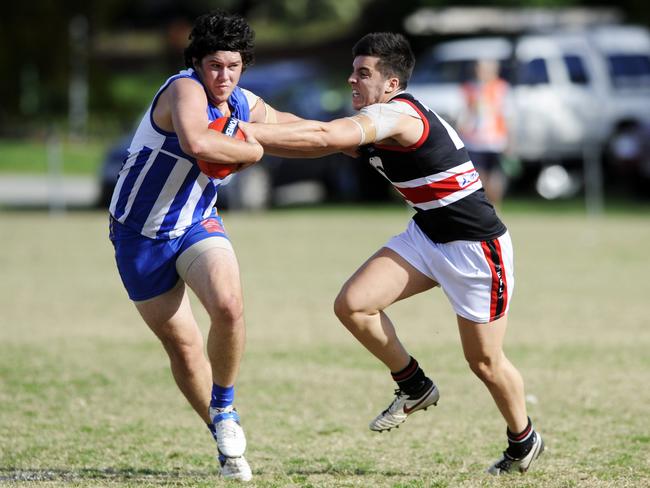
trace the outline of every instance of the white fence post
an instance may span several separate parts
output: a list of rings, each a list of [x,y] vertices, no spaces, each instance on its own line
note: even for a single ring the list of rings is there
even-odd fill
[[[46,147],[47,155],[48,177],[48,206],[51,214],[60,214],[65,212],[65,198],[63,184],[63,159],[61,139],[56,129],[52,129],[47,139]]]

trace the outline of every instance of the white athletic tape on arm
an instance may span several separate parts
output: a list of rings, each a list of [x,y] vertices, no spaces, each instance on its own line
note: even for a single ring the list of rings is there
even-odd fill
[[[361,109],[360,114],[364,115],[371,119],[376,129],[376,141],[381,141],[395,135],[393,131],[399,122],[401,115],[407,115],[421,118],[409,104],[400,102],[392,102],[390,103],[381,103],[370,105]]]
[[[241,88],[241,90],[245,97],[250,108],[252,109],[258,102],[261,98],[247,89]]]
[[[365,132],[361,124],[356,120],[352,117],[345,117],[349,120],[356,124],[360,131],[361,135],[361,137],[359,145],[363,145],[365,142]]]
[[[265,116],[264,123],[270,124],[274,124],[277,123],[277,116],[275,110],[269,105],[264,102],[263,101],[265,108]]]

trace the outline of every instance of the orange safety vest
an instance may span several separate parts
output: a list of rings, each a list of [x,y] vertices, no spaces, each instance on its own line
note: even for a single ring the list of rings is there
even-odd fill
[[[466,82],[462,87],[466,105],[465,112],[461,117],[459,127],[462,138],[470,150],[489,150],[499,152],[503,151],[507,144],[508,132],[505,114],[505,103],[508,90],[508,83],[501,79],[497,79],[486,83]]]

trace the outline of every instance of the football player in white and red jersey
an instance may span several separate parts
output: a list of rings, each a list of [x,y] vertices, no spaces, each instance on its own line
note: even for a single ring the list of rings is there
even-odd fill
[[[392,183],[415,213],[404,232],[392,238],[363,264],[344,285],[335,301],[335,312],[343,324],[367,349],[387,366],[397,384],[396,396],[387,408],[370,422],[370,429],[381,432],[399,426],[410,414],[436,404],[439,398],[438,388],[403,346],[385,309],[395,302],[438,286],[443,290],[455,311],[464,354],[470,368],[487,387],[507,425],[507,450],[487,469],[492,475],[515,471],[525,472],[544,449],[542,437],[535,431],[527,414],[522,376],[505,355],[502,348],[514,283],[512,246],[509,233],[485,195],[480,178],[459,136],[446,121],[405,91],[415,62],[409,43],[402,35],[390,33],[372,33],[363,37],[353,48],[353,71],[348,80],[352,90],[352,105],[360,114],[327,122],[305,121],[271,126],[266,124],[243,124],[269,153],[319,156],[333,152],[357,150],[361,157]]]

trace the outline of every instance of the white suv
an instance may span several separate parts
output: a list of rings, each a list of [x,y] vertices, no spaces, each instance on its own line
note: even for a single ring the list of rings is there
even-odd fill
[[[470,79],[475,61],[483,58],[494,59],[500,62],[502,76],[512,84],[511,122],[514,154],[525,162],[548,164],[581,159],[587,146],[598,147],[610,161],[616,159],[629,135],[650,122],[650,32],[642,27],[615,25],[576,31],[556,31],[538,34],[527,34],[512,38],[501,37],[471,38],[441,43],[419,58],[408,91],[452,123],[456,120],[463,106],[460,84]]]

